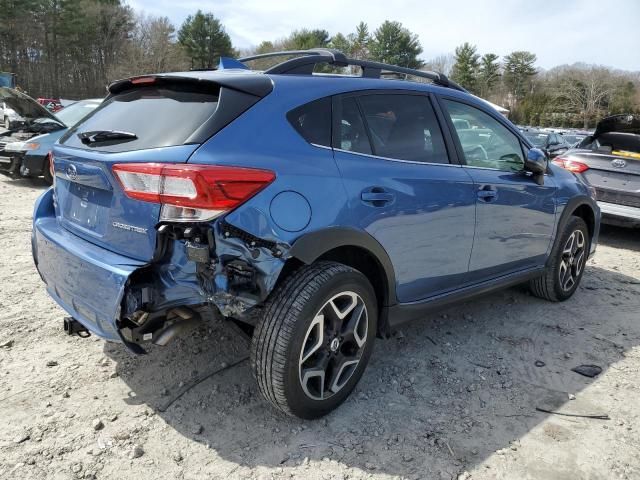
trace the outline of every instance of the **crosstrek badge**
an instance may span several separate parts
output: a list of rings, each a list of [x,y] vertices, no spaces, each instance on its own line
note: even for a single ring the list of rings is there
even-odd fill
[[[118,222],[112,222],[113,227],[142,234],[146,234],[148,229],[147,228],[139,227],[122,223]]]

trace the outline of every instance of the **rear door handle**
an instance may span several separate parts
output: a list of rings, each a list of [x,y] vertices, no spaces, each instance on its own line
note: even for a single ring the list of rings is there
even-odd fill
[[[374,206],[379,207],[383,206],[392,202],[395,198],[394,194],[389,192],[384,189],[380,187],[372,187],[365,190],[361,192],[361,200],[366,203]]]
[[[497,198],[497,189],[493,186],[487,185],[480,188],[477,192],[477,197],[482,201],[487,202],[491,202]]]

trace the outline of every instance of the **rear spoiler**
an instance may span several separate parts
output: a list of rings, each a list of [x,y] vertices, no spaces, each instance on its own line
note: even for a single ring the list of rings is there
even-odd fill
[[[157,86],[163,86],[180,84],[185,85],[191,85],[196,88],[210,89],[212,87],[217,88],[224,87],[261,98],[269,94],[273,88],[271,80],[265,75],[253,73],[249,74],[245,73],[231,74],[233,73],[217,74],[211,71],[205,72],[197,72],[172,73],[138,76],[116,81],[108,86],[109,94],[114,95],[133,88],[152,85]]]

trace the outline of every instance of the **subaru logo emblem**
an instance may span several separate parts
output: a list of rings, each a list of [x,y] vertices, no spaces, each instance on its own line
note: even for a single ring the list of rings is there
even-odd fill
[[[626,167],[626,161],[621,159],[616,159],[612,161],[612,166],[618,168],[622,168]]]
[[[74,181],[76,180],[78,175],[77,172],[75,165],[71,164],[67,166],[66,170],[66,174],[69,179],[69,180]]]

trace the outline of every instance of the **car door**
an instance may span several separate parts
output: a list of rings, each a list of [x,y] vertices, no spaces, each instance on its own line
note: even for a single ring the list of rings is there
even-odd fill
[[[427,94],[389,91],[383,93],[351,94],[335,97],[333,105],[333,139],[334,155],[350,199],[347,211],[351,221],[372,235],[388,253],[395,271],[397,297],[400,302],[416,301],[455,288],[466,280],[473,239],[475,212],[475,193],[471,177],[458,163],[449,132],[444,135],[431,100]]]
[[[469,267],[469,278],[473,281],[481,281],[518,271],[543,266],[549,249],[555,223],[555,201],[556,187],[552,177],[545,174],[544,185],[538,185],[524,170],[524,147],[514,131],[499,119],[497,114],[491,114],[477,106],[452,98],[443,98],[442,103],[452,129],[459,154],[465,164],[464,169],[473,179],[476,197],[476,221],[474,242]],[[454,126],[460,118],[467,120],[471,129],[461,129]]]

